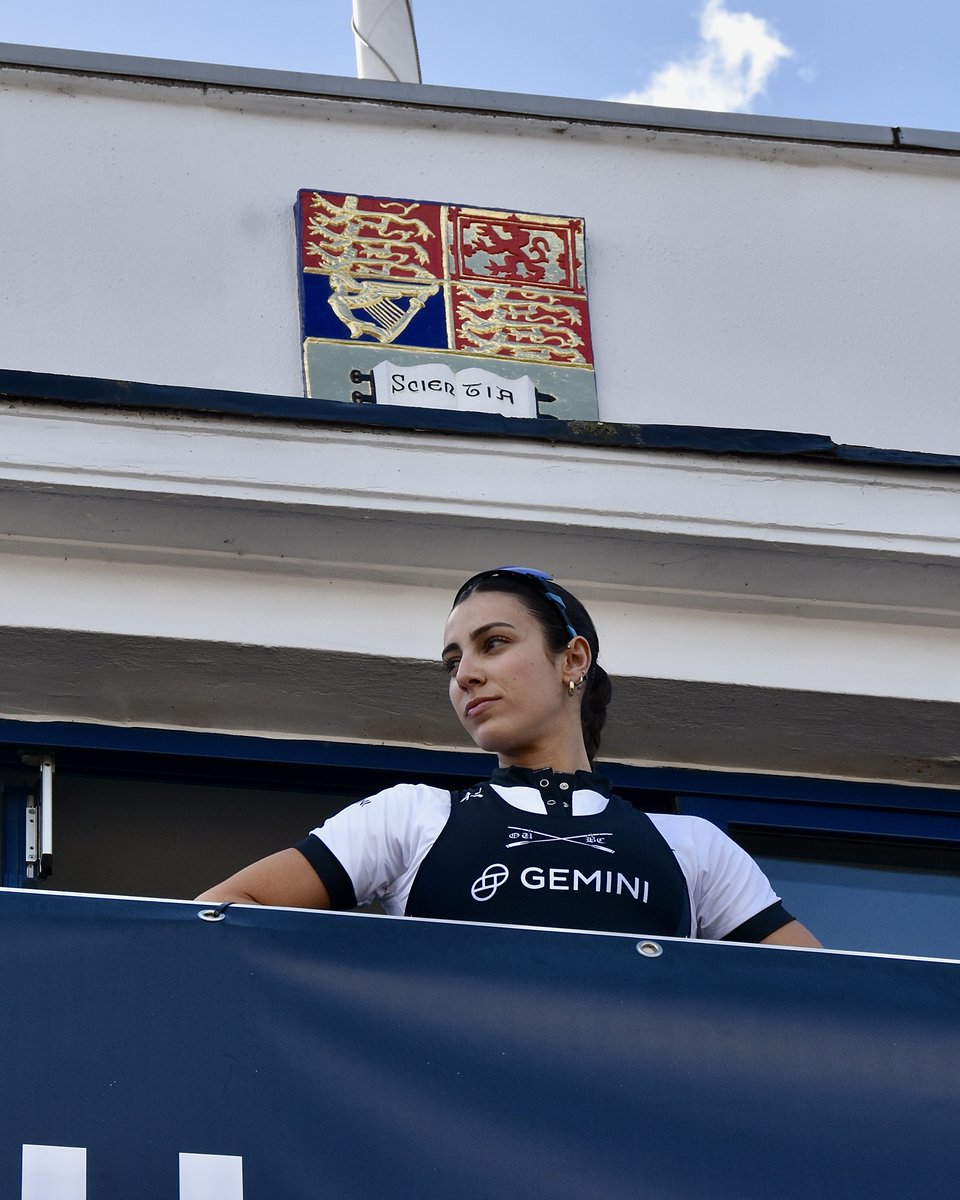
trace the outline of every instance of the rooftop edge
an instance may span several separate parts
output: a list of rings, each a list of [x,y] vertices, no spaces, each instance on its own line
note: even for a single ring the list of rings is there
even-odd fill
[[[607,101],[522,94],[424,84],[399,83],[269,69],[161,59],[78,50],[0,43],[0,67],[138,80],[243,91],[301,95],[328,99],[568,122],[796,142],[823,143],[923,153],[960,154],[960,132],[931,130],[658,107]]]

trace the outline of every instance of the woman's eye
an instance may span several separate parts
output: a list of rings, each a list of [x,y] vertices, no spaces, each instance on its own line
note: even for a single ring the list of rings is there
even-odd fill
[[[455,673],[459,665],[459,659],[453,658],[442,660],[442,666],[447,674],[452,675]]]
[[[488,650],[495,649],[499,646],[507,643],[508,639],[501,635],[494,635],[487,639],[484,647]]]

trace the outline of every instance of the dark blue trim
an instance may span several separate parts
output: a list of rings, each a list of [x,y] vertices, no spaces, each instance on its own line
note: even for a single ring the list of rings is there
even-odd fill
[[[960,471],[960,456],[838,444],[826,435],[782,431],[663,425],[638,425],[590,421],[508,418],[493,414],[442,411],[380,405],[352,404],[300,397],[234,392],[6,370],[0,370],[0,398],[80,407],[175,412],[365,428],[469,436],[496,437],[656,451],[816,460],[845,464]]]
[[[597,769],[610,778],[615,788],[640,787],[675,794],[722,797],[826,803],[858,807],[875,807],[952,812],[960,812],[960,791],[948,788],[825,779],[811,777],[711,771],[690,768],[656,767],[648,768],[600,762]]]
[[[731,826],[775,829],[787,832],[856,835],[960,843],[960,815],[946,812],[925,812],[912,808],[857,807],[822,803],[776,802],[685,795],[679,804],[683,813],[705,818],[728,833]]]
[[[31,884],[26,875],[26,812],[29,793],[25,787],[5,787],[0,789],[0,870],[1,886],[22,888]]]
[[[145,755],[268,763],[303,766],[330,766],[438,774],[454,773],[472,779],[488,777],[496,763],[491,756],[474,752],[457,753],[414,748],[307,740],[276,739],[253,736],[67,722],[30,722],[0,719],[0,742],[19,747],[63,748],[137,753]]]
[[[407,775],[458,778],[468,782],[489,778],[496,766],[493,756],[473,751],[461,752],[316,740],[277,739],[254,736],[67,722],[38,722],[0,719],[0,746],[125,753],[169,759],[275,764],[297,767],[334,767]],[[743,800],[754,814],[763,802],[793,801],[797,806],[823,805],[922,812],[960,813],[960,791],[944,788],[843,781],[808,777],[696,770],[692,768],[646,767],[600,761],[596,767],[620,792],[641,791],[715,799]]]

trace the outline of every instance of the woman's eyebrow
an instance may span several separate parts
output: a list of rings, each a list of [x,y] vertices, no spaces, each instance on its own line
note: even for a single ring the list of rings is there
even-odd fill
[[[502,627],[513,629],[517,628],[512,623],[505,621],[494,621],[481,626],[474,630],[469,634],[469,640],[474,641],[493,628]],[[441,657],[452,651],[459,649],[459,644],[455,642],[451,642],[445,646],[441,652]]]

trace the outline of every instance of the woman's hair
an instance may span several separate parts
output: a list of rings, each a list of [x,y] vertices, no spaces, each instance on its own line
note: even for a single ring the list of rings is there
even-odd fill
[[[453,602],[453,609],[472,594],[480,592],[498,592],[515,596],[540,625],[548,648],[554,655],[563,650],[575,634],[585,638],[591,650],[591,664],[584,681],[581,702],[581,725],[586,753],[591,765],[598,754],[601,734],[606,718],[606,710],[612,695],[612,684],[606,672],[599,664],[599,640],[593,621],[582,603],[572,594],[544,574],[500,568],[474,576],[459,589]]]

